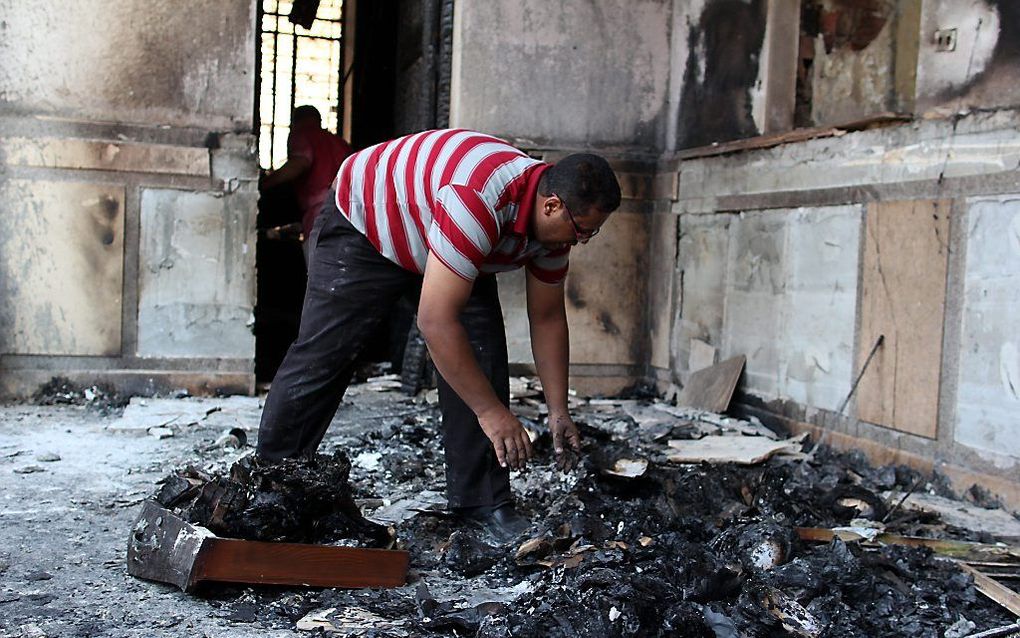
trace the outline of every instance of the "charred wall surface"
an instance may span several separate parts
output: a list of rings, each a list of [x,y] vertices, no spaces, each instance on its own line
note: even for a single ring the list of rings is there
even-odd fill
[[[142,2],[24,3],[0,0],[0,55],[6,60],[0,72],[0,217],[8,229],[0,243],[0,395],[28,395],[55,375],[88,385],[107,380],[129,392],[171,388],[249,390],[254,342],[247,324],[254,301],[254,216],[257,172],[254,139],[255,3],[198,2],[183,6]]]
[[[963,489],[978,481],[1020,507],[1017,377],[1020,369],[1015,336],[1017,257],[1015,229],[1020,188],[1017,128],[1018,18],[1014,3],[985,0],[863,2],[844,0],[800,1],[800,25],[796,32],[768,23],[781,3],[696,0],[674,3],[672,21],[671,115],[655,182],[676,178],[674,189],[659,189],[645,203],[650,212],[647,334],[651,376],[663,387],[686,382],[691,371],[711,361],[747,355],[738,409],[795,429],[819,428],[836,444],[865,450],[881,462],[905,462],[946,473]],[[789,128],[832,126],[891,112],[915,116],[906,124],[779,145],[720,152],[713,144],[761,135],[769,101],[770,73],[796,73]],[[771,49],[776,39],[799,34],[798,47]],[[796,59],[767,59],[776,50],[796,51]]]
[[[942,109],[957,110],[973,108],[999,108],[1020,106],[1020,5],[1008,0],[981,0],[974,2],[954,0],[948,2],[925,2],[922,17],[922,34],[928,37],[923,42],[918,68],[918,110]],[[939,50],[933,36],[937,31],[953,32],[954,45],[951,50]]]
[[[752,115],[752,91],[759,74],[759,63],[766,23],[766,0],[715,0],[707,3],[689,31],[686,43],[687,50],[679,115],[679,148],[701,146],[755,135],[759,132]]]

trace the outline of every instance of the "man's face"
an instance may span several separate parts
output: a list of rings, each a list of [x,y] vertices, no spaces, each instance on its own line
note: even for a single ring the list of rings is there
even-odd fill
[[[598,233],[610,214],[593,210],[589,214],[581,215],[569,210],[563,201],[553,193],[545,201],[536,220],[534,238],[547,249],[556,250],[586,242]]]

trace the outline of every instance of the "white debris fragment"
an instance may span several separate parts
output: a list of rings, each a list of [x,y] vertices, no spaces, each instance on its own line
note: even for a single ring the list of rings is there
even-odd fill
[[[46,638],[47,635],[37,624],[31,623],[32,624],[20,625],[20,638]]]
[[[387,374],[370,378],[366,382],[367,387],[374,391],[381,392],[396,390],[401,389],[402,385],[399,374]]]
[[[882,530],[870,527],[846,526],[841,527],[835,527],[831,530],[845,541],[858,540],[874,541],[882,532]]]
[[[378,452],[362,452],[355,457],[353,461],[354,465],[362,469],[369,471],[379,470],[382,454]]]
[[[959,619],[948,628],[946,630],[944,634],[944,638],[962,638],[971,634],[976,628],[976,624],[962,615],[960,615]]]
[[[328,620],[328,616],[336,611],[336,607],[323,610],[319,610],[310,612],[296,622],[296,629],[300,631],[314,631],[321,629],[324,631],[337,631],[336,627]]]
[[[148,429],[148,434],[160,440],[173,437],[175,432],[171,429],[166,427],[153,427]]]
[[[605,474],[625,478],[637,478],[643,476],[647,471],[649,463],[647,459],[629,459],[623,458],[616,461],[612,469],[605,470]]]
[[[609,618],[611,622],[614,622],[622,616],[622,614],[614,605],[609,612]]]

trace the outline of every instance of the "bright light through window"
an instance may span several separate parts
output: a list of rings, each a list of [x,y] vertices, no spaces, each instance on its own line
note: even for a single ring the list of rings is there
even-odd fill
[[[278,0],[263,0],[261,20],[261,63],[259,161],[262,168],[279,168],[286,160],[286,141],[289,133],[291,113],[296,105],[313,105],[322,113],[323,126],[332,132],[337,132],[340,105],[342,14],[342,0],[321,0],[311,30],[293,24],[288,20],[293,2]]]

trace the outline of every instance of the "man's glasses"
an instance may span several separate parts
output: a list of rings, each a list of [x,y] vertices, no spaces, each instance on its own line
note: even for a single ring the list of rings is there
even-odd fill
[[[575,233],[576,239],[578,243],[585,243],[599,233],[601,229],[600,227],[593,229],[586,229],[578,225],[573,215],[570,211],[562,197],[558,196],[555,192],[550,195],[557,197],[562,204],[573,227]]]

